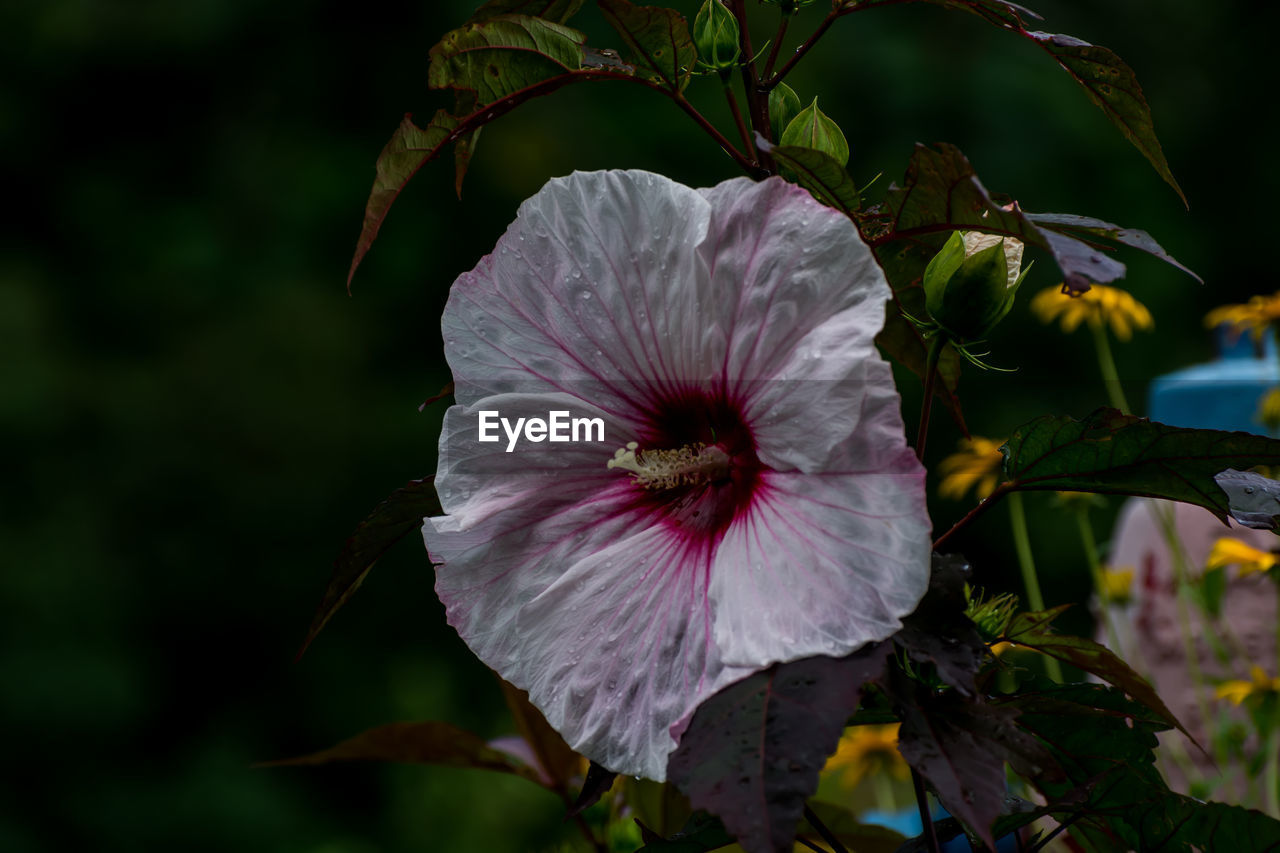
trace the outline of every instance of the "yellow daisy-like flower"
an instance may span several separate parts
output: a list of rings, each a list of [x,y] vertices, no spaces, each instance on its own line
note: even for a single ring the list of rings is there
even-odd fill
[[[1205,567],[1207,571],[1231,565],[1238,565],[1239,577],[1258,572],[1266,572],[1272,569],[1280,559],[1274,554],[1253,547],[1238,539],[1227,537],[1222,537],[1216,540],[1207,559]]]
[[[1077,296],[1068,295],[1060,288],[1049,288],[1041,291],[1030,302],[1031,311],[1045,324],[1060,318],[1062,331],[1069,333],[1073,331],[1084,321],[1097,328],[1108,323],[1116,337],[1122,341],[1131,340],[1133,329],[1150,330],[1154,324],[1149,310],[1126,291],[1118,288],[1095,284],[1086,292]]]
[[[1269,296],[1260,295],[1252,297],[1248,303],[1219,306],[1208,313],[1204,321],[1207,328],[1215,328],[1224,324],[1231,325],[1233,335],[1237,335],[1248,329],[1256,340],[1260,340],[1268,326],[1280,319],[1280,290]]]
[[[1251,698],[1263,699],[1269,694],[1280,693],[1280,678],[1271,678],[1260,666],[1251,666],[1251,679],[1247,681],[1243,680],[1235,680],[1227,681],[1217,686],[1215,690],[1215,698],[1228,700],[1237,705]]]
[[[1130,601],[1135,573],[1134,567],[1126,567],[1114,568],[1104,567],[1102,574],[1102,588],[1100,592],[1107,603],[1126,604]]]
[[[999,481],[1003,459],[1000,449],[1005,440],[993,440],[974,435],[971,439],[960,439],[959,451],[941,460],[939,467],[942,479],[939,485],[939,495],[945,498],[959,501],[976,485],[975,494],[980,501],[990,495]]]
[[[1280,387],[1276,387],[1267,392],[1260,401],[1257,416],[1258,421],[1268,428],[1274,430],[1280,427]]]
[[[897,748],[899,724],[895,723],[888,725],[870,725],[849,727],[843,734],[836,752],[828,759],[823,772],[835,774],[846,788],[853,788],[862,780],[877,774],[886,773],[899,780],[904,780],[910,777],[910,770]]]

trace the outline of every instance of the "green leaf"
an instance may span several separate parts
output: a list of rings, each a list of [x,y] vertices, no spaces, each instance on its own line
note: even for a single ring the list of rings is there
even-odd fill
[[[299,652],[299,658],[330,619],[354,594],[376,562],[389,548],[406,535],[420,529],[425,517],[439,515],[442,511],[433,483],[433,477],[411,482],[394,492],[380,504],[358,525],[335,561],[327,589]]]
[[[697,58],[697,51],[689,32],[687,20],[675,10],[656,6],[636,6],[626,0],[597,0],[605,18],[620,35],[633,55],[640,75],[669,89],[674,93],[682,92],[689,80]]]
[[[318,765],[346,761],[372,761],[438,765],[489,770],[516,775],[542,785],[537,770],[518,762],[514,757],[491,747],[479,736],[446,722],[430,721],[393,723],[371,729],[327,749],[305,756],[261,763],[266,767]]]
[[[1110,50],[1070,36],[1040,32],[1026,32],[1026,36],[1036,42],[1059,62],[1085,90],[1089,97],[1124,135],[1148,160],[1160,175],[1177,193],[1185,205],[1186,197],[1171,172],[1155,133],[1149,105],[1132,69]]]
[[[1005,455],[1006,490],[1065,490],[1141,496],[1178,501],[1205,507],[1225,523],[1230,515],[1228,496],[1213,478],[1225,469],[1280,464],[1280,440],[1239,432],[1178,428],[1121,413],[1115,409],[1101,408],[1080,421],[1066,416],[1043,416],[1016,429],[1002,450]]]
[[[1163,702],[1150,684],[1109,649],[1091,640],[1052,632],[1049,624],[1071,605],[1064,605],[1046,611],[1021,613],[1014,618],[1004,632],[1003,640],[1032,649],[1070,664],[1085,672],[1092,674],[1123,690],[1131,697],[1159,714],[1164,721],[1180,730],[1195,744],[1195,740]]]
[[[777,664],[722,689],[698,706],[668,763],[668,776],[689,798],[694,807],[715,813],[749,853],[790,849],[805,802],[817,787],[818,775],[828,756],[835,751],[846,720],[856,710],[863,685],[882,674],[892,644],[879,642],[839,659],[821,656]]]
[[[860,208],[860,202],[858,188],[843,165],[830,155],[814,149],[795,145],[772,145],[757,133],[756,142],[760,150],[770,154],[778,165],[784,168],[795,182],[809,191],[818,201],[850,216]]]
[[[373,243],[392,205],[408,182],[424,164],[435,157],[450,140],[458,125],[458,119],[440,109],[426,128],[419,128],[408,113],[377,159],[375,181],[365,208],[363,225],[347,278],[348,291],[357,269]]]
[[[917,144],[901,186],[891,185],[884,202],[860,219],[865,239],[876,249],[897,250],[897,242],[922,243],[931,249],[930,258],[951,230],[973,230],[1010,237],[1050,252],[1063,273],[1064,281],[1085,292],[1091,283],[1106,283],[1124,276],[1125,266],[1080,240],[1057,232],[1040,230],[1025,216],[1015,202],[994,199],[979,180],[971,164],[956,147],[943,143],[933,147]]]
[[[1032,780],[1048,798],[1075,797],[1079,803],[1076,810],[1086,816],[1071,831],[1084,830],[1107,849],[1130,849],[1168,853],[1191,853],[1195,850],[1280,850],[1280,823],[1262,813],[1217,803],[1208,803],[1171,792],[1154,766],[1155,732],[1166,728],[1144,708],[1129,701],[1113,688],[1084,684],[1048,687],[1003,700],[1020,711],[1019,724],[1039,737],[1054,753],[1067,776],[1065,780],[1038,776]]]
[[[1002,28],[1009,29],[1022,29],[1024,18],[1041,19],[1038,14],[1017,4],[1003,0],[918,0],[949,9],[963,11],[976,15]],[[846,0],[840,7],[845,10],[854,11],[882,6],[901,4],[902,0]]]
[[[557,23],[564,23],[576,13],[584,3],[584,0],[489,0],[471,16],[470,21],[476,22],[503,15],[516,14],[540,18]]]
[[[1203,284],[1201,277],[1171,256],[1146,231],[1125,228],[1095,218],[1070,214],[1044,214],[1024,212],[1025,218],[1034,223],[1041,232],[1056,232],[1079,239],[1087,243],[1096,240],[1106,240],[1138,249],[1175,267]]]
[[[427,84],[432,88],[461,90],[474,94],[473,108],[482,107],[507,97],[544,80],[580,69],[583,63],[585,37],[576,30],[538,18],[520,15],[506,15],[465,25],[448,33],[431,49]]]
[[[512,17],[471,24],[446,36],[432,52],[430,74],[437,84],[454,88],[458,95],[454,114],[440,109],[425,129],[417,127],[408,114],[378,157],[374,186],[365,207],[364,221],[347,279],[348,290],[359,265],[371,247],[391,207],[407,183],[421,167],[439,155],[448,143],[458,142],[455,187],[459,189],[474,150],[478,129],[530,99],[551,93],[570,83],[591,80],[630,79],[632,70],[604,52],[583,48],[575,31],[531,18],[516,19]],[[528,45],[544,45],[555,54],[540,54]],[[485,103],[480,96],[492,97],[499,92],[504,93],[491,103]],[[575,51],[581,67],[569,70]],[[522,82],[525,88],[509,89]]]

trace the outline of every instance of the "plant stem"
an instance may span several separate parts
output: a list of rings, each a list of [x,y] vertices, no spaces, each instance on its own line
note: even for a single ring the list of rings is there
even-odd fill
[[[933,549],[937,551],[962,529],[971,523],[1001,498],[1010,493],[1013,489],[1010,483],[1005,483],[1000,485],[985,499],[958,521],[945,533],[933,542]]]
[[[739,133],[747,150],[752,150],[753,142],[750,132],[746,124],[728,79],[723,79],[723,88],[726,99]]]
[[[1096,354],[1110,401],[1113,407],[1119,410],[1124,414],[1131,414],[1130,409],[1124,394],[1112,354],[1105,327],[1101,321],[1088,323],[1094,338]]]
[[[655,86],[650,86],[669,97],[709,135],[714,139],[727,154],[737,162],[740,167],[753,176],[761,176],[759,164],[747,158],[722,135],[682,94],[674,93]]]
[[[751,128],[768,138],[770,134],[769,110],[767,100],[767,91],[760,88],[760,81],[756,71],[754,60],[755,54],[752,44],[745,5],[745,0],[729,0],[728,6],[738,22],[739,30],[742,81]],[[747,142],[747,149],[751,151],[760,169],[767,175],[776,174],[776,168],[771,157],[756,147],[752,137]]]
[[[1035,568],[1021,493],[1013,492],[1009,497],[1010,518],[1015,547],[1027,596],[1028,604],[1033,611],[1044,611],[1045,605]],[[1056,658],[1044,656],[1046,672],[1055,682],[1063,683],[1063,676],[1060,665]]]
[[[925,368],[923,394],[916,444],[916,454],[918,459],[923,461],[925,451],[938,365],[942,351],[948,341],[944,334],[938,334],[931,343],[928,352]]]
[[[1111,602],[1107,591],[1104,571],[1097,557],[1097,547],[1086,509],[1076,510],[1077,523],[1086,557],[1100,603],[1101,617],[1111,649],[1117,654],[1121,653],[1119,637],[1111,616],[1110,607]]]
[[[769,80],[772,76],[776,60],[788,27],[791,15],[785,12],[780,12],[780,20],[778,28],[774,37],[772,46],[764,68],[762,79]]]
[[[847,849],[841,844],[836,836],[831,831],[817,816],[806,803],[803,808],[803,813],[804,817],[830,847],[834,853],[848,853]]]
[[[844,12],[832,10],[805,42],[801,44],[778,71],[761,82],[760,87],[767,92],[783,80],[799,61],[816,43]]]
[[[924,835],[929,853],[942,853],[928,805],[928,796],[923,779],[916,770],[912,768],[912,779],[919,812],[922,823],[922,831]]]

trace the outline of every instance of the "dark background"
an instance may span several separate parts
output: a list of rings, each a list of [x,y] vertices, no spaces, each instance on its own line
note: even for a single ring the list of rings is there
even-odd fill
[[[667,100],[625,83],[578,86],[521,108],[485,131],[461,202],[447,160],[425,168],[399,203],[348,296],[343,284],[378,152],[406,110],[425,120],[441,101],[425,87],[428,48],[476,4],[215,0],[49,0],[0,6],[0,124],[7,217],[0,244],[0,437],[4,441],[0,642],[0,719],[6,742],[0,779],[0,850],[491,851],[550,849],[569,837],[556,799],[523,781],[475,772],[410,766],[251,770],[252,762],[307,752],[392,719],[446,719],[492,737],[510,731],[494,682],[444,623],[423,549],[413,540],[396,547],[299,664],[292,661],[338,549],[355,522],[396,486],[434,471],[441,405],[419,415],[416,405],[446,382],[437,322],[449,283],[490,249],[523,198],[573,168],[645,167],[697,186],[734,176],[734,166]],[[1150,376],[1209,357],[1201,316],[1213,306],[1274,289],[1272,57],[1276,15],[1259,4],[1181,0],[1031,0],[1049,29],[1112,47],[1142,79],[1168,159],[1192,203],[1190,212],[1065,74],[1038,48],[964,14],[909,4],[844,19],[789,81],[845,128],[858,181],[900,179],[914,141],[952,141],[967,153],[988,187],[1017,197],[1028,210],[1082,213],[1147,230],[1207,280],[1204,286],[1132,252],[1127,286],[1154,311],[1158,330],[1116,350],[1136,406]],[[1046,411],[1081,415],[1105,401],[1086,332],[1065,336],[1034,321],[1022,300],[995,336],[992,360],[1019,372],[966,377],[968,418],[975,433],[997,436]],[[1034,497],[1029,502],[1050,603],[1085,600],[1088,579],[1070,528]],[[963,543],[985,584],[1011,584],[1014,577],[1002,513],[991,513]],[[600,47],[619,45],[590,5],[575,22]],[[703,81],[694,96],[718,122],[726,116],[714,82]],[[1052,260],[1040,258],[1024,293],[1056,284]],[[930,455],[949,452],[957,431],[938,417]],[[966,506],[938,502],[934,525],[941,530]],[[918,407],[918,382],[901,383],[909,421]],[[823,13],[819,2],[792,26],[803,35]],[[775,19],[756,6],[762,43]]]

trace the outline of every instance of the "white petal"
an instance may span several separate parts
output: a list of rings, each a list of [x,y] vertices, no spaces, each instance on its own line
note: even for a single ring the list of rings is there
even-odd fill
[[[715,609],[715,638],[726,664],[757,667],[816,654],[844,655],[871,641],[884,639],[900,628],[900,618],[913,610],[926,589],[930,568],[930,525],[925,506],[924,471],[905,443],[896,394],[883,363],[871,365],[860,428],[839,448],[831,469],[817,474],[766,472],[761,490],[748,516],[736,522],[727,532],[716,554],[711,591]]]
[[[496,251],[456,281],[442,317],[446,355],[454,374],[457,400],[464,405],[494,393],[564,391],[619,415],[646,405],[654,394],[681,378],[711,374],[723,351],[722,333],[699,315],[699,283],[707,277],[695,248],[706,234],[710,206],[696,191],[649,172],[577,173],[551,182],[521,206],[517,219],[499,241]]]
[[[758,454],[767,465],[781,469],[820,470],[833,446],[855,429],[861,407],[863,363],[878,356],[872,341],[884,323],[884,304],[891,292],[878,265],[848,218],[814,201],[807,192],[778,178],[756,183],[739,178],[700,192],[712,203],[713,214],[707,240],[700,248],[710,271],[717,312],[732,341],[724,370],[726,382],[745,403],[745,416],[757,429]]]

